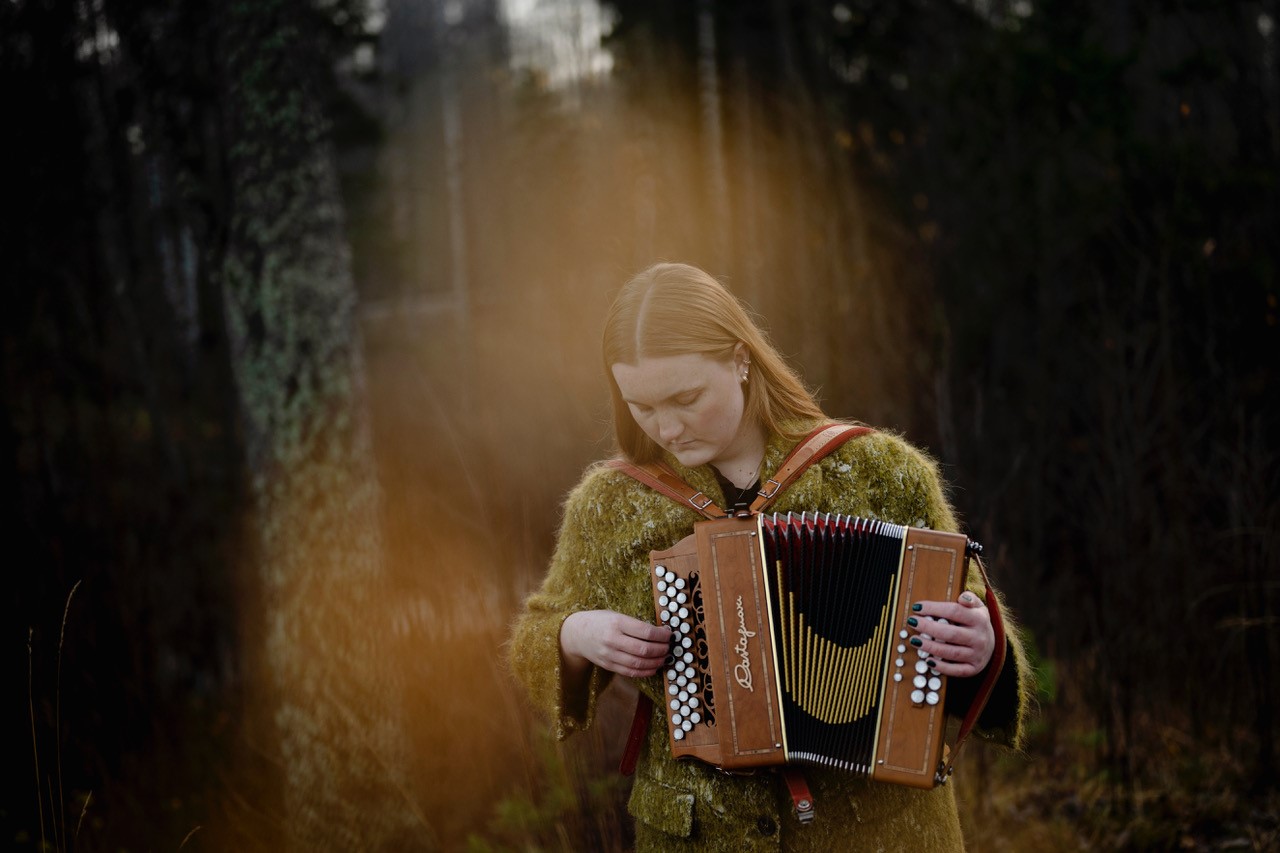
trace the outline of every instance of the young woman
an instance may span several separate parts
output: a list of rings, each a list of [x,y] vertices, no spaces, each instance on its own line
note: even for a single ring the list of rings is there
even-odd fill
[[[669,629],[654,624],[648,555],[688,536],[700,516],[610,466],[590,468],[568,498],[549,574],[514,626],[509,663],[537,705],[552,716],[558,738],[591,725],[598,696],[615,674],[630,678],[656,702],[628,807],[636,822],[636,850],[723,850],[963,850],[963,842],[951,785],[927,791],[869,782],[843,771],[806,766],[805,774],[817,805],[817,821],[799,824],[784,782],[774,771],[732,776],[698,761],[674,761],[668,747],[660,669],[668,650]],[[627,282],[608,315],[603,342],[604,367],[610,383],[618,448],[633,463],[663,459],[689,484],[726,508],[747,504],[796,443],[814,427],[829,420],[737,300],[707,273],[686,265],[660,263]],[[811,467],[776,500],[770,511],[816,511],[861,516],[912,526],[957,530],[933,461],[898,437],[874,431],[850,441]],[[919,616],[941,618],[915,639],[950,680],[949,700],[961,700],[993,656],[994,635],[980,580],[973,576],[956,602],[921,602]],[[978,726],[981,733],[1015,747],[1020,739],[1027,687],[1021,646],[1007,619],[1009,658]]]

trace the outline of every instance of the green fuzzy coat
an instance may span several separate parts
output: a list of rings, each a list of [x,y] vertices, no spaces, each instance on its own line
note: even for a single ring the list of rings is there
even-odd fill
[[[638,680],[638,688],[655,700],[655,710],[641,754],[628,809],[636,821],[637,851],[720,851],[963,850],[963,841],[951,785],[927,791],[866,781],[843,772],[815,767],[804,768],[816,805],[816,821],[807,827],[797,823],[785,784],[775,772],[730,776],[700,762],[672,760],[668,747],[661,675]],[[598,696],[613,674],[593,667],[584,694],[562,696],[559,635],[564,618],[579,610],[610,609],[650,622],[655,617],[647,563],[650,550],[668,548],[688,534],[702,517],[612,468],[591,467],[566,501],[562,525],[548,575],[514,626],[509,663],[536,706],[551,716],[559,739],[591,726]],[[857,515],[908,525],[952,531],[958,529],[933,461],[900,438],[879,431],[851,441],[806,471],[769,509],[780,512],[804,510]],[[1013,746],[1019,744],[1029,684],[1021,643],[1010,623],[1010,659],[979,726],[979,733]],[[691,485],[722,503],[722,494],[710,466],[686,469],[668,454],[666,461]],[[762,478],[769,479],[795,442],[774,436],[768,442]],[[974,572],[968,587],[981,595],[983,586]]]

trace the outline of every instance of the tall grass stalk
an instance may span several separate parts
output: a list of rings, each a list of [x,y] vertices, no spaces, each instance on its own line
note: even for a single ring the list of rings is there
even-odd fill
[[[47,777],[42,781],[38,742],[38,734],[34,704],[34,627],[28,628],[28,699],[40,836],[40,850],[49,849],[44,806],[45,793],[41,787],[46,787],[50,808],[50,824],[52,828],[54,849],[64,853],[67,849],[65,799],[62,778],[60,701],[61,670],[66,628],[72,600],[81,582],[77,580],[68,594],[61,624],[56,660],[54,729],[55,767],[52,778]],[[77,840],[92,794],[86,800],[74,834]]]
[[[43,796],[41,792],[40,775],[40,766],[34,707],[33,674],[33,637],[34,629],[29,627],[28,640],[28,693],[35,775],[35,791],[37,798],[39,821],[41,837],[41,850],[45,850],[48,846],[44,832],[45,826],[43,810]]]
[[[77,841],[92,798],[92,791],[90,790],[86,795],[84,803],[78,820],[76,830],[72,840]]]
[[[61,623],[56,666],[55,695],[55,757],[57,780],[58,810],[58,827],[61,832],[62,842],[60,849],[66,851],[66,841],[65,834],[66,822],[64,788],[62,781],[60,698],[62,656],[65,640],[65,632],[72,600],[81,582],[77,580],[68,594]]]

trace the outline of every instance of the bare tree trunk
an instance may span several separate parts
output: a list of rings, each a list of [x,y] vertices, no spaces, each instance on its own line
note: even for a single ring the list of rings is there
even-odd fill
[[[734,230],[741,238],[733,252],[742,280],[739,291],[752,306],[759,305],[764,274],[759,208],[761,204],[761,196],[756,178],[757,171],[763,168],[763,159],[757,150],[758,144],[750,77],[748,73],[744,37],[738,32],[738,54],[734,61],[735,139],[736,158],[735,181],[737,202],[734,206]]]
[[[729,202],[724,157],[720,94],[716,40],[716,25],[713,0],[699,0],[698,23],[698,83],[702,123],[705,166],[708,175],[709,209],[712,221],[711,228],[714,239],[713,253],[715,269],[723,270],[729,262]]]
[[[464,179],[464,142],[460,82],[457,74],[459,62],[457,40],[463,37],[443,9],[443,4],[438,4],[438,18],[436,30],[439,34],[441,51],[440,84],[444,154],[444,167],[449,228],[450,264],[450,289],[459,344],[464,346],[468,340],[467,324],[470,310],[468,244]]]
[[[302,7],[287,0],[256,0],[229,4],[220,14],[222,77],[231,222],[222,269],[227,322],[250,474],[262,615],[264,692],[283,775],[286,833],[296,849],[401,849],[416,832],[405,797],[399,692],[388,663],[378,498],[364,399],[363,366],[354,315],[355,299],[334,161],[316,85],[318,74],[300,24]]]

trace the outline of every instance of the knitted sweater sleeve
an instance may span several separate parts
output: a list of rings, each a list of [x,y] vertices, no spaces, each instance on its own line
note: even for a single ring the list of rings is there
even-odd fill
[[[996,595],[1006,632],[1006,661],[986,706],[975,727],[975,733],[984,738],[1013,748],[1020,748],[1025,734],[1025,724],[1033,688],[1032,677],[1021,634],[1013,614],[996,590]],[[922,453],[913,452],[911,461],[903,468],[903,496],[908,503],[907,516],[915,514],[928,528],[958,532],[959,526],[945,494],[942,480],[933,461]],[[961,712],[975,695],[980,676],[967,679],[954,679],[948,705]],[[982,598],[987,589],[976,563],[971,561],[965,588]]]
[[[524,610],[515,621],[507,651],[508,665],[536,708],[551,718],[556,738],[563,739],[575,731],[588,729],[594,717],[597,698],[608,684],[612,674],[592,665],[583,692],[565,696],[559,638],[563,621],[573,612],[608,608],[610,553],[597,534],[601,529],[601,518],[605,511],[600,499],[601,471],[589,473],[567,498],[557,542],[547,575],[540,589],[527,599]]]

